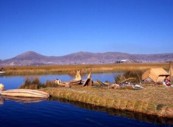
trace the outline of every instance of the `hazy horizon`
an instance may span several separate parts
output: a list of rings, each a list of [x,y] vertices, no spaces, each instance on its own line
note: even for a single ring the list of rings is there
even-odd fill
[[[44,54],[34,51],[30,51],[32,50],[28,51],[25,51],[14,56],[8,57],[10,58],[2,59],[0,60],[5,60],[10,59],[19,55],[24,55],[22,54],[27,53],[32,52],[30,53],[34,52],[32,53],[37,53],[37,54],[49,57],[52,56],[59,57],[60,56],[64,56],[77,53],[123,53],[133,55],[151,55],[164,54],[173,54],[173,52],[167,53],[154,53],[150,54],[152,53],[148,54],[150,53],[146,54],[148,53],[138,54],[133,53],[121,52],[115,52],[117,51],[113,52],[114,51],[110,52],[94,52],[82,51],[74,52],[62,55],[48,55]]]

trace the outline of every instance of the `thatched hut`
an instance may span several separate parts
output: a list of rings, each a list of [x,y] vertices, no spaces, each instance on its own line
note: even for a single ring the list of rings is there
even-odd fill
[[[160,82],[164,82],[163,81],[166,75],[167,77],[169,74],[167,71],[162,68],[152,68],[143,73],[142,78],[142,80],[147,81],[152,81],[156,83]]]
[[[171,62],[170,65],[169,72],[171,79],[172,82],[173,80],[173,62]]]
[[[77,71],[75,77],[74,81],[77,81],[82,80],[80,73],[80,71]]]

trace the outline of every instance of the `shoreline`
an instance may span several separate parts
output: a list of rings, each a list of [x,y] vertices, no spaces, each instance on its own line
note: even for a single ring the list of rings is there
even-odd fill
[[[82,108],[90,110],[105,112],[112,116],[118,116],[132,119],[137,120],[144,122],[152,123],[157,124],[162,124],[173,125],[173,118],[170,118],[160,117],[156,115],[150,115],[142,113],[132,111],[116,109],[114,108],[108,108],[100,106],[98,106],[91,104],[84,103],[82,102],[69,100],[61,98],[51,97],[50,100],[59,101],[65,103],[71,104],[76,106]]]
[[[5,72],[7,72],[3,75],[7,76],[14,75],[29,75],[46,74],[70,74],[74,75],[78,69],[81,71],[81,74],[90,73],[88,72],[97,73],[113,72],[122,71],[144,71],[150,68],[157,67],[161,67],[167,70],[169,69],[169,63],[123,63],[121,64],[88,64],[74,65],[49,65],[31,66],[9,66],[3,67]]]
[[[172,102],[166,103],[167,100],[166,99],[165,103],[155,102],[149,99],[147,101],[146,97],[139,99],[138,99],[131,97],[129,99],[122,97],[116,97],[116,92],[119,91],[123,91],[123,93],[127,91],[125,90],[126,91],[121,90],[113,89],[93,88],[86,87],[80,88],[78,88],[82,86],[74,86],[76,87],[68,88],[59,87],[57,88],[47,88],[41,89],[46,92],[47,92],[54,98],[64,99],[70,101],[78,102],[106,108],[118,110],[128,111],[138,113],[155,116],[163,118],[173,118],[173,105],[170,103]],[[132,92],[137,91],[137,92],[140,90],[127,90]],[[172,93],[173,89],[170,90]],[[95,89],[100,89],[98,90],[93,90]],[[113,95],[112,92],[115,92]],[[134,96],[132,95],[131,95],[129,96]]]

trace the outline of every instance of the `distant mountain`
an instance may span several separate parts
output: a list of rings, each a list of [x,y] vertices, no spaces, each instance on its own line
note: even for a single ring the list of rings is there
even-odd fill
[[[13,58],[2,61],[3,65],[39,65],[50,64],[48,63],[49,61],[50,58],[50,62],[54,61],[53,57],[50,57],[42,55],[32,51],[28,51],[28,52],[23,53],[14,57]],[[57,58],[59,57],[54,57]]]
[[[23,53],[11,59],[16,60],[30,60],[43,59],[47,57],[45,56],[44,56],[35,52],[31,51],[30,51]]]
[[[114,63],[120,62],[123,60],[127,62],[164,62],[173,61],[173,53],[161,54],[132,54],[117,52],[111,52],[99,53],[83,52],[79,52],[66,55],[62,56],[45,56],[38,53],[32,51],[28,51],[28,52],[23,53],[14,57],[10,59],[2,60],[0,60],[0,65],[39,65],[58,64],[95,64]]]

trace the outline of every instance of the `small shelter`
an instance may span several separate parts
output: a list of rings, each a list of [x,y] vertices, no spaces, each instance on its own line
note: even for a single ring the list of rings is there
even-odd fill
[[[78,81],[82,80],[80,73],[80,71],[77,71],[75,77],[74,81]]]
[[[164,82],[163,81],[166,75],[167,77],[169,74],[167,71],[162,68],[152,68],[143,73],[142,78],[142,80],[146,81],[144,80],[148,81],[152,81],[156,83],[160,82]]]
[[[91,75],[91,71],[88,75],[86,80],[83,84],[83,86],[92,86],[93,85],[93,81]]]

